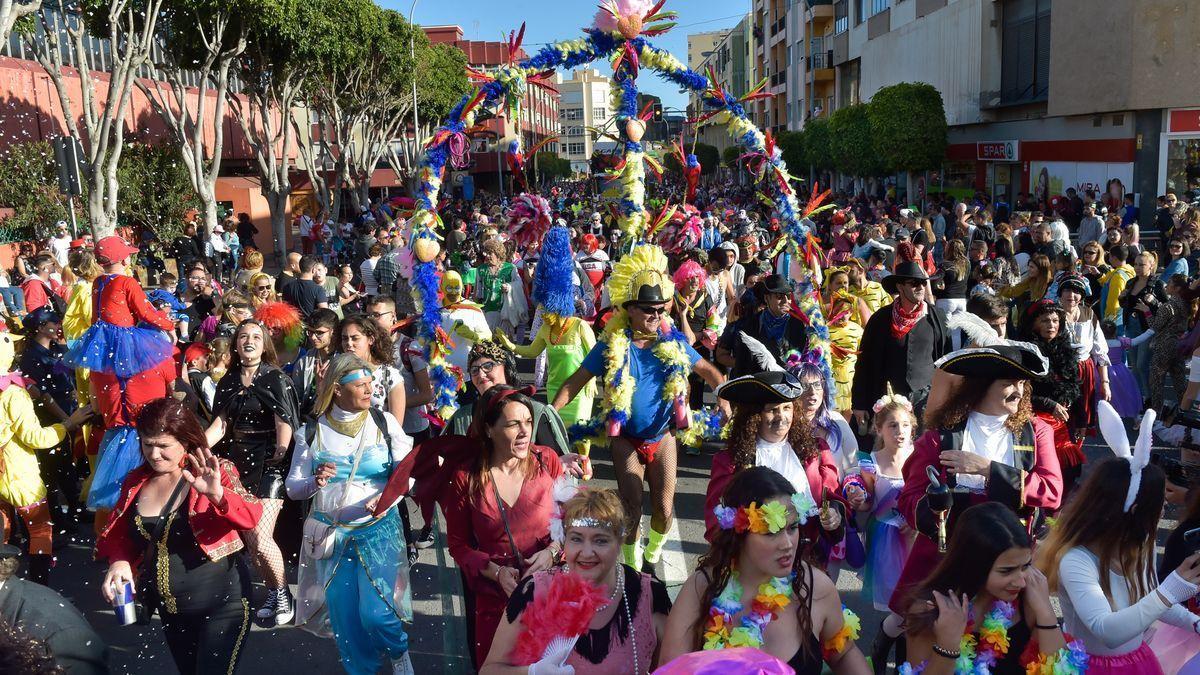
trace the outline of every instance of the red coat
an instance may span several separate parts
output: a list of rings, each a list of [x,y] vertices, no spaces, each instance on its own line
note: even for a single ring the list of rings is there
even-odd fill
[[[734,463],[732,453],[726,448],[714,456],[705,502],[705,538],[711,542],[718,530],[714,510],[737,469]],[[832,497],[839,500],[839,471],[837,463],[824,440],[818,439],[819,454],[815,461],[808,462],[805,467],[811,493],[818,504],[827,489]]]
[[[221,504],[214,504],[193,489],[189,489],[187,511],[190,525],[201,550],[213,561],[219,560],[244,548],[239,532],[252,530],[261,518],[262,508],[257,499],[248,494],[240,483],[237,471],[232,463],[222,459],[220,463],[224,498]],[[141,488],[151,476],[152,472],[145,464],[130,472],[123,484],[117,504],[96,543],[95,558],[112,562],[119,560],[128,561],[133,569],[138,566],[147,548],[146,542],[135,539],[132,534],[132,519],[136,513],[136,498]]]
[[[106,283],[103,276],[94,283],[93,302],[97,305],[96,320],[102,320],[120,327],[132,327],[138,322],[144,322],[166,331],[173,330],[174,324],[167,315],[150,304],[143,289],[134,278],[122,275],[113,275]]]
[[[1063,486],[1061,470],[1053,440],[1053,430],[1035,417],[1031,422],[1033,429],[1033,447],[1028,451],[1022,451],[1020,442],[1015,443],[1017,464],[1033,464],[1028,471],[994,462],[985,493],[970,493],[956,498],[947,523],[947,532],[950,537],[956,515],[965,507],[988,501],[1002,501],[1018,512],[1032,508],[1055,509],[1061,505]],[[940,464],[942,434],[941,430],[928,430],[915,442],[914,451],[903,467],[904,483],[899,499],[898,509],[907,522],[918,534],[889,603],[890,609],[902,615],[907,612],[908,594],[925,579],[942,558],[937,550],[936,531],[930,527],[928,518],[929,510],[924,506],[925,494],[929,481],[926,470],[930,465],[938,468],[939,480],[946,481],[947,473]],[[1025,452],[1032,452],[1032,461]]]

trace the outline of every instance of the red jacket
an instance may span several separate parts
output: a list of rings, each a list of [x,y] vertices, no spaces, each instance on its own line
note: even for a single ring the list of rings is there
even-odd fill
[[[253,529],[261,518],[262,508],[257,499],[247,493],[240,482],[236,468],[230,461],[221,459],[221,483],[225,489],[223,503],[217,506],[193,489],[188,489],[188,518],[199,547],[213,561],[219,560],[244,548],[239,532]],[[111,562],[122,560],[129,562],[132,568],[138,567],[148,544],[133,537],[131,521],[136,513],[136,499],[139,491],[153,473],[145,464],[130,472],[124,481],[117,504],[96,543],[95,558]]]
[[[727,486],[736,472],[731,452],[727,448],[714,456],[705,502],[705,537],[710,543],[718,530],[714,509],[718,504]],[[819,453],[815,461],[810,461],[805,465],[810,491],[817,503],[821,503],[822,495],[828,490],[832,499],[841,501],[839,489],[839,471],[837,463],[824,440],[818,439]]]

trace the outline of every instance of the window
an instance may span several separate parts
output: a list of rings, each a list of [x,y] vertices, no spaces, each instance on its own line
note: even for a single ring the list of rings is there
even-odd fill
[[[583,118],[583,110],[580,108],[563,108],[559,110],[559,117],[563,120],[577,120],[581,121]]]
[[[861,61],[856,59],[840,67],[841,71],[840,106],[843,107],[856,104],[861,102],[860,92],[861,70]]]
[[[585,143],[568,143],[567,146],[567,153],[570,155],[583,155],[585,152]]]
[[[1003,16],[1001,86],[1000,98],[1002,104],[1015,104],[1047,100],[1049,84],[1051,10],[1051,0],[1009,0],[1003,4]]]
[[[849,7],[848,0],[837,0],[834,4],[835,18],[835,24],[834,33],[837,34],[843,33],[849,29],[849,20],[848,15]]]
[[[597,108],[593,108],[593,112],[592,112],[594,120],[598,122],[607,119],[607,110],[602,107]]]
[[[855,16],[855,25],[860,24],[870,18],[890,8],[891,4],[891,0],[854,0],[856,9]]]
[[[584,128],[579,126],[567,127],[567,136],[584,136]]]

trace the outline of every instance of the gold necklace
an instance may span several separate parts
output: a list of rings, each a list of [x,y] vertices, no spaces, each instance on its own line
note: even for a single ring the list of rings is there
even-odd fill
[[[349,419],[342,421],[335,420],[331,415],[326,415],[326,423],[337,433],[353,438],[357,436],[365,424],[368,414],[368,410],[362,410]]]

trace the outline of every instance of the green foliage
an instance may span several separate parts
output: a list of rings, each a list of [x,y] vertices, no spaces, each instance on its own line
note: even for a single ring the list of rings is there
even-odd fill
[[[775,140],[777,145],[781,150],[783,159],[789,170],[794,175],[799,173],[801,168],[806,166],[802,132],[783,131],[779,133]]]
[[[527,168],[531,169],[535,166],[542,179],[547,180],[553,180],[563,178],[569,178],[572,174],[571,164],[569,160],[548,152],[538,152],[536,158],[536,164],[532,163],[527,164]]]
[[[830,145],[833,162],[838,170],[857,176],[876,176],[882,174],[886,168],[875,147],[867,105],[857,104],[838,109],[829,118]]]
[[[725,148],[722,153],[723,165],[729,168],[737,168],[739,159],[742,153],[741,148],[735,145],[732,145]]]
[[[719,150],[714,146],[703,143],[696,144],[694,153],[701,164],[702,168],[702,175],[710,175],[715,173],[721,161],[721,155]]]
[[[946,154],[948,129],[942,96],[934,86],[923,83],[902,83],[880,89],[873,97],[867,109],[875,147],[885,165],[892,170],[916,172],[935,169],[941,166]]]
[[[450,111],[471,89],[466,74],[467,61],[465,53],[456,47],[445,44],[430,45],[422,30],[421,35],[425,43],[423,47],[417,51],[418,69],[418,99],[420,106],[419,112],[423,120],[435,120],[439,122],[447,117]]]
[[[818,169],[830,169],[834,167],[833,160],[829,120],[825,118],[817,118],[807,121],[801,132],[802,164],[813,166]]]
[[[0,221],[0,242],[26,241],[48,237],[57,221],[70,221],[67,196],[59,191],[53,148],[49,142],[41,141],[12,144],[0,156],[0,206],[13,209],[13,215]]]
[[[170,241],[181,233],[185,215],[191,210],[200,208],[200,203],[193,190],[188,173],[179,156],[178,150],[167,145],[150,145],[138,143],[127,143],[123,151],[118,172],[121,198],[118,204],[118,219],[121,224],[137,228],[151,228],[162,241]]]

